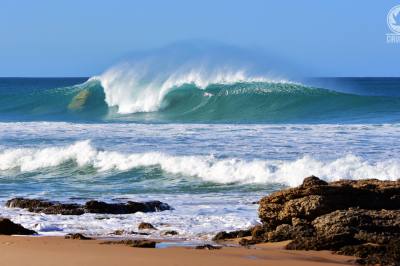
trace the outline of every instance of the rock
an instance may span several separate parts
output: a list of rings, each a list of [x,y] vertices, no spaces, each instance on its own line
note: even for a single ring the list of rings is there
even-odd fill
[[[75,234],[69,234],[65,235],[65,239],[70,239],[85,240],[91,240],[92,238],[82,235],[84,234],[77,233],[73,233]]]
[[[151,235],[149,233],[141,232],[139,232],[131,231],[130,234],[137,235]]]
[[[220,249],[223,247],[219,246],[216,246],[208,244],[204,244],[206,245],[200,245],[195,247],[195,249],[199,249],[214,250]]]
[[[119,241],[107,241],[100,243],[103,244],[112,244],[110,245],[118,244],[129,245],[127,246],[142,248],[154,248],[156,247],[156,243],[155,241],[145,240],[121,240]]]
[[[259,215],[264,227],[271,231],[281,224],[291,224],[292,218],[296,218],[303,219],[310,222],[319,216],[329,213],[336,210],[343,210],[352,207],[357,207],[365,209],[398,209],[400,205],[400,181],[381,181],[373,179],[356,181],[354,180],[345,180],[327,183],[313,176],[305,179],[301,186],[276,192],[260,200]]]
[[[130,246],[140,248],[155,248],[156,246],[156,242],[147,240],[133,240],[131,244],[130,245]]]
[[[20,225],[15,223],[10,220],[6,218],[0,218],[0,235],[29,235],[38,234],[34,231],[29,229],[27,229]]]
[[[265,234],[266,234],[265,230],[261,225],[257,225],[251,229],[251,235],[252,239],[256,241],[261,242],[265,241]]]
[[[309,176],[304,179],[302,185],[300,186],[305,187],[321,186],[328,185],[328,183],[327,182],[322,180],[315,176]]]
[[[288,224],[282,224],[278,226],[277,226],[275,230],[267,233],[267,241],[272,242],[276,242],[288,240],[292,239],[293,226],[292,226]]]
[[[129,214],[139,212],[153,212],[160,211],[169,210],[172,208],[167,204],[159,201],[139,202],[135,202],[129,201],[125,204],[121,203],[112,204],[99,201],[93,201],[88,201],[84,206],[85,212],[90,213],[96,213],[119,214]]]
[[[252,239],[243,238],[241,239],[240,239],[239,243],[240,245],[248,247],[248,246],[260,243],[260,241]]]
[[[56,202],[51,202],[43,200],[37,199],[14,198],[7,201],[6,206],[10,208],[19,208],[26,209],[31,212],[40,213],[51,214],[74,215],[80,215],[84,213],[83,209],[80,205],[76,204],[63,204]]]
[[[251,230],[237,230],[239,231],[235,231],[229,232],[223,231],[216,234],[212,239],[214,241],[224,240],[228,239],[239,238],[250,236],[251,236],[252,232]]]
[[[26,209],[31,212],[40,213],[51,214],[74,215],[80,215],[86,213],[113,214],[127,214],[139,212],[153,212],[173,209],[167,204],[159,201],[137,202],[128,201],[127,203],[108,203],[92,200],[83,205],[77,204],[67,204],[36,199],[15,198],[7,201],[6,206],[10,208],[21,208]]]
[[[392,264],[398,266],[400,265],[400,239],[396,239],[394,240],[390,240],[388,244],[384,247],[386,247],[386,252],[383,258],[387,263],[388,264]]]
[[[383,244],[388,243],[391,238],[400,238],[400,210],[375,210],[355,209],[351,208],[347,210],[338,210],[319,217],[314,220],[312,224],[316,231],[318,236],[325,237],[344,235],[348,235],[359,241],[370,243]]]
[[[178,235],[178,232],[173,230],[168,230],[170,231],[166,231],[162,234],[167,235]]]
[[[133,242],[133,240],[122,240],[116,241],[112,240],[110,241],[106,241],[99,243],[102,244],[112,245],[116,244],[131,245]]]
[[[117,230],[112,233],[115,235],[122,235],[126,233],[126,231],[124,230]]]
[[[392,240],[386,245],[372,245],[368,244],[348,246],[343,247],[336,253],[343,255],[349,255],[358,257],[357,261],[359,264],[376,265],[391,265],[400,266],[400,240]]]
[[[143,222],[139,224],[138,229],[141,230],[147,229],[150,230],[157,230],[152,224],[144,222]]]

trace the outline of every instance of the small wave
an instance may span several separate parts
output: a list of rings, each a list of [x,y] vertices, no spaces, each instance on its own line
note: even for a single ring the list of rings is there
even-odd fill
[[[273,160],[255,160],[249,161],[238,158],[220,159],[210,156],[176,156],[158,152],[138,153],[128,154],[112,151],[104,151],[94,148],[88,139],[66,146],[35,149],[24,148],[4,150],[0,152],[0,171],[16,170],[23,172],[29,172],[47,168],[55,168],[69,161],[73,161],[77,167],[91,166],[99,172],[127,171],[137,168],[158,166],[163,171],[174,174],[199,178],[207,182],[221,183],[260,184],[277,183],[292,186],[300,185],[304,177],[314,174],[328,181],[343,179],[356,179],[371,178],[395,180],[400,176],[400,160],[381,161],[372,163],[353,155],[348,155],[332,161],[320,161],[308,156],[293,161]]]

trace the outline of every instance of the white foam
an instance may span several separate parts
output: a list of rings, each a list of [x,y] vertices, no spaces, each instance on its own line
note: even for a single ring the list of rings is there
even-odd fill
[[[141,195],[140,198],[132,198],[132,195],[125,195],[132,200],[146,200],[157,199],[171,204],[175,209],[172,211],[167,211],[151,213],[146,213],[138,212],[133,214],[121,215],[99,214],[69,215],[48,215],[37,213],[31,213],[25,210],[14,208],[3,208],[4,202],[0,203],[0,211],[3,217],[11,218],[15,222],[38,232],[42,235],[63,235],[69,233],[82,233],[86,235],[103,236],[116,236],[112,233],[118,230],[122,230],[127,233],[122,236],[127,236],[132,231],[138,231],[138,225],[144,221],[152,224],[159,230],[155,230],[146,231],[151,238],[168,238],[198,240],[205,240],[210,239],[217,232],[225,230],[231,231],[250,227],[259,223],[257,215],[257,205],[248,203],[257,200],[262,196],[258,193],[254,193],[247,197],[247,202],[232,194],[228,197],[223,197],[211,194],[207,195],[195,196],[190,194],[168,195],[159,194],[155,195]],[[179,235],[175,236],[164,236],[163,231],[172,230],[178,231]],[[142,238],[147,236],[140,235],[138,237]]]
[[[400,161],[396,159],[381,161],[372,163],[350,154],[331,161],[323,161],[307,156],[292,161],[284,160],[247,160],[235,158],[219,159],[212,156],[175,156],[160,152],[134,153],[126,153],[97,150],[88,140],[61,147],[7,149],[0,152],[0,170],[5,171],[14,169],[24,172],[34,171],[43,168],[56,167],[71,160],[76,163],[77,167],[92,166],[100,172],[111,171],[126,171],[139,167],[158,166],[163,170],[170,173],[201,178],[202,180],[220,183],[230,183],[234,182],[246,184],[255,183],[280,183],[292,186],[299,185],[304,177],[314,174],[326,180],[373,178],[395,180],[400,176]]]

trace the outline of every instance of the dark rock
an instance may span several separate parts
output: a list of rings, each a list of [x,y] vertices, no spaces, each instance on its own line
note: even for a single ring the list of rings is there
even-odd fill
[[[169,210],[173,209],[167,204],[159,201],[137,202],[128,201],[127,203],[107,203],[93,200],[88,202],[84,205],[76,204],[66,204],[57,202],[53,202],[37,199],[15,198],[7,201],[6,206],[10,208],[21,208],[26,209],[31,212],[40,213],[51,214],[74,215],[80,215],[86,213],[115,214],[127,214],[139,212],[151,212]]]
[[[247,246],[245,247],[252,245],[260,243],[260,241],[252,239],[242,238],[241,240],[240,238],[239,244],[243,246]]]
[[[195,247],[195,249],[199,249],[214,250],[220,249],[223,247],[219,246],[216,246],[208,244],[204,244],[206,245],[200,245]]]
[[[84,240],[91,240],[92,238],[82,235],[84,234],[77,233],[73,233],[75,234],[69,234],[65,235],[65,239],[69,239]]]
[[[100,243],[103,244],[111,244],[109,245],[120,244],[127,245],[132,247],[145,248],[155,248],[156,246],[156,242],[148,240],[122,240],[118,241],[107,241]]]
[[[119,214],[127,214],[139,212],[151,212],[169,210],[172,208],[167,204],[159,201],[141,202],[135,202],[129,201],[125,204],[121,203],[117,203],[113,204],[92,200],[94,201],[88,201],[84,206],[85,212],[90,213],[96,213]]]
[[[397,265],[396,266],[400,265],[400,239],[392,239],[394,240],[390,240],[388,244],[386,246],[386,256],[388,261],[395,263],[397,263]]]
[[[145,229],[152,230],[157,230],[152,224],[144,222],[143,222],[139,224],[138,229],[141,230]]]
[[[10,220],[6,218],[0,218],[0,235],[30,235],[37,234],[35,231],[27,229],[20,225],[15,223]]]
[[[140,248],[155,248],[156,246],[156,242],[147,240],[132,240],[132,244],[130,244],[130,246]]]
[[[376,265],[389,265],[400,266],[400,240],[398,239],[396,240],[392,240],[386,245],[375,245],[365,244],[361,245],[345,246],[340,249],[337,253],[343,255],[348,255],[355,256],[359,258],[357,261],[359,264]]]
[[[382,264],[382,260],[379,258],[383,257],[386,251],[386,248],[382,246],[378,246],[366,244],[367,245],[360,245],[344,246],[336,253],[342,255],[355,256],[359,258],[355,261],[360,264],[364,264],[375,265]]]
[[[131,231],[130,234],[137,235],[151,235],[149,233],[141,232],[139,232]]]
[[[313,176],[309,176],[303,180],[302,187],[306,187],[321,186],[328,185],[328,183],[327,182],[322,180],[317,177]]]
[[[288,240],[292,239],[293,226],[292,226],[288,224],[282,224],[278,226],[277,226],[275,230],[267,233],[267,240],[270,242],[276,242]]]
[[[166,231],[162,234],[167,235],[178,235],[178,232],[173,230],[169,230],[171,231]]]
[[[31,212],[50,214],[74,215],[80,215],[84,213],[84,211],[80,205],[76,204],[63,204],[56,202],[51,202],[43,200],[37,199],[14,198],[7,201],[6,206],[10,208],[19,208],[26,209]]]
[[[53,205],[53,203],[37,199],[30,199],[18,198],[14,198],[12,199],[11,199],[6,202],[6,206],[10,208],[18,208],[27,209],[30,211],[32,211],[39,208],[45,208],[49,207]]]
[[[116,244],[131,245],[133,242],[133,240],[122,240],[116,241],[112,240],[110,241],[105,241],[100,243],[100,244],[115,245],[113,244],[118,245]]]
[[[264,239],[265,235],[265,229],[260,225],[258,225],[256,226],[251,229],[251,235],[253,239]]]
[[[223,231],[216,234],[212,239],[214,241],[224,240],[228,239],[239,238],[250,236],[251,236],[252,232],[251,230],[237,230],[239,231],[235,231],[229,232]]]

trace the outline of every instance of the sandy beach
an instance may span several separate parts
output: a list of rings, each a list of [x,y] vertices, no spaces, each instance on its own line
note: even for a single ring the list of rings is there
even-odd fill
[[[0,236],[0,257],[1,265],[14,266],[32,266],[36,265],[45,266],[57,265],[61,266],[78,265],[92,266],[121,265],[166,265],[191,265],[195,266],[200,265],[231,265],[277,265],[308,265],[348,265],[353,257],[334,255],[327,251],[288,251],[283,249],[285,242],[258,245],[253,248],[225,247],[219,250],[198,250],[186,247],[176,247],[149,249],[143,248],[135,248],[123,245],[113,245],[101,244],[103,240],[68,240],[61,237],[34,237]]]

